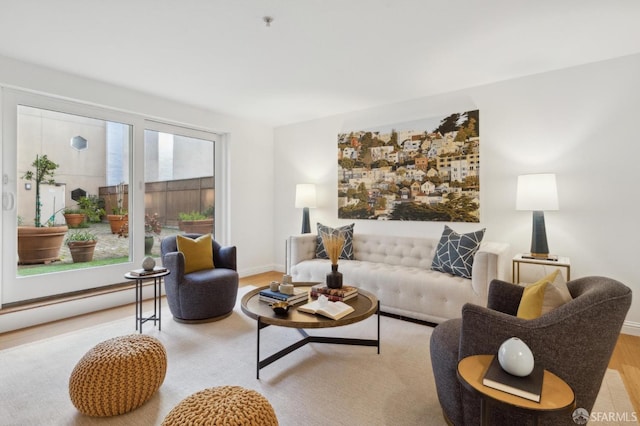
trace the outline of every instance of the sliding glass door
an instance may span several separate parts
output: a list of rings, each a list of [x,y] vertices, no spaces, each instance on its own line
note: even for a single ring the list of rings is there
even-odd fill
[[[151,121],[139,116],[7,89],[2,92],[2,180],[3,201],[1,234],[2,240],[2,279],[0,301],[4,305],[93,289],[123,282],[123,273],[138,266],[146,255],[160,257],[159,240],[167,235],[183,232],[214,232],[215,216],[215,154],[217,136],[212,133]],[[91,258],[78,261],[67,242],[74,239],[97,241]],[[32,248],[27,243],[42,243],[46,238],[41,235],[56,233],[57,239]],[[80,222],[70,220],[73,215],[81,216]],[[201,228],[187,228],[196,225]]]
[[[115,281],[132,261],[131,242],[111,232],[105,218],[109,200],[117,187],[116,181],[126,186],[130,179],[133,125],[120,115],[80,105],[25,93],[5,90],[3,94],[3,149],[2,280],[2,304],[25,300],[38,299],[102,286]],[[97,241],[92,259],[75,262],[68,243],[73,238]],[[67,223],[66,215],[79,214],[82,220]],[[126,209],[129,194],[124,193],[122,201]]]

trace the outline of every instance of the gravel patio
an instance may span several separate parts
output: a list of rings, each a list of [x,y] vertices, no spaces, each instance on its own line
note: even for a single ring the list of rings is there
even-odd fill
[[[68,234],[77,231],[89,231],[96,235],[98,242],[95,248],[93,260],[99,260],[129,256],[129,251],[130,237],[119,237],[118,234],[112,234],[109,223],[90,223],[88,227],[84,228],[69,229]],[[160,257],[160,241],[163,237],[180,233],[179,228],[162,227],[160,235],[154,235],[154,244],[151,252],[151,256],[156,257]],[[63,243],[60,252],[60,260],[53,263],[55,264],[73,263],[68,246]],[[34,267],[38,266],[42,268],[43,264],[38,265],[19,265],[19,269]]]

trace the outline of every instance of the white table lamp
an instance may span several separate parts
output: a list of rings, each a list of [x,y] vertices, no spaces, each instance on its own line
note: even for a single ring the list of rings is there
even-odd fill
[[[297,184],[296,189],[295,208],[303,208],[302,233],[310,233],[309,208],[316,208],[316,188],[315,184]]]
[[[557,191],[556,178],[556,174],[530,174],[518,176],[517,187],[516,206],[516,210],[529,210],[533,211],[533,221],[531,247],[531,257],[545,259],[549,257],[549,251],[547,241],[544,214],[544,210],[559,210],[559,205]]]

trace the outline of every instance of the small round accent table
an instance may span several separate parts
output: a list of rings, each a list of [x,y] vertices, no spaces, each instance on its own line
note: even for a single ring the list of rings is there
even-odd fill
[[[537,425],[539,413],[572,409],[575,404],[575,398],[573,390],[565,381],[547,370],[544,371],[544,375],[540,403],[530,400],[483,385],[482,380],[492,360],[495,355],[474,355],[462,359],[458,364],[457,372],[459,380],[465,388],[478,394],[481,398],[481,419],[482,425],[489,425],[490,415],[490,408],[501,405],[529,412],[534,415]]]
[[[142,324],[148,321],[153,321],[154,325],[158,322],[158,330],[161,331],[161,293],[162,277],[170,274],[168,268],[156,273],[137,274],[133,271],[128,272],[123,276],[127,279],[135,280],[136,287],[135,289],[136,299],[135,304],[136,308],[135,321],[135,329],[142,333]],[[153,303],[154,305],[154,312],[152,316],[142,318],[142,306],[143,298],[142,296],[143,282],[149,279],[153,279],[154,295]]]

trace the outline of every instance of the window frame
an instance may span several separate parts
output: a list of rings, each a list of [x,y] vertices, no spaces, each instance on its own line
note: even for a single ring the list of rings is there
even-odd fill
[[[173,123],[169,120],[160,120],[141,114],[83,102],[14,88],[0,87],[0,115],[2,119],[0,161],[0,172],[3,178],[3,207],[1,215],[0,237],[2,241],[0,253],[3,264],[0,291],[0,307],[4,304],[99,288],[124,282],[123,274],[132,269],[144,259],[144,238],[130,238],[129,262],[111,265],[22,277],[17,275],[17,213],[15,208],[4,210],[4,200],[16,194],[17,188],[22,182],[17,173],[17,117],[18,105],[22,105],[102,120],[121,123],[131,126],[131,139],[129,149],[129,188],[130,224],[132,235],[144,235],[144,129],[155,130],[210,140],[214,136],[215,154],[214,175],[216,191],[223,187],[221,173],[227,173],[222,164],[224,135],[194,126]],[[216,193],[216,230],[223,230],[224,212],[220,204],[224,198]],[[56,291],[51,291],[50,287],[55,287]],[[26,291],[22,287],[29,287]]]

